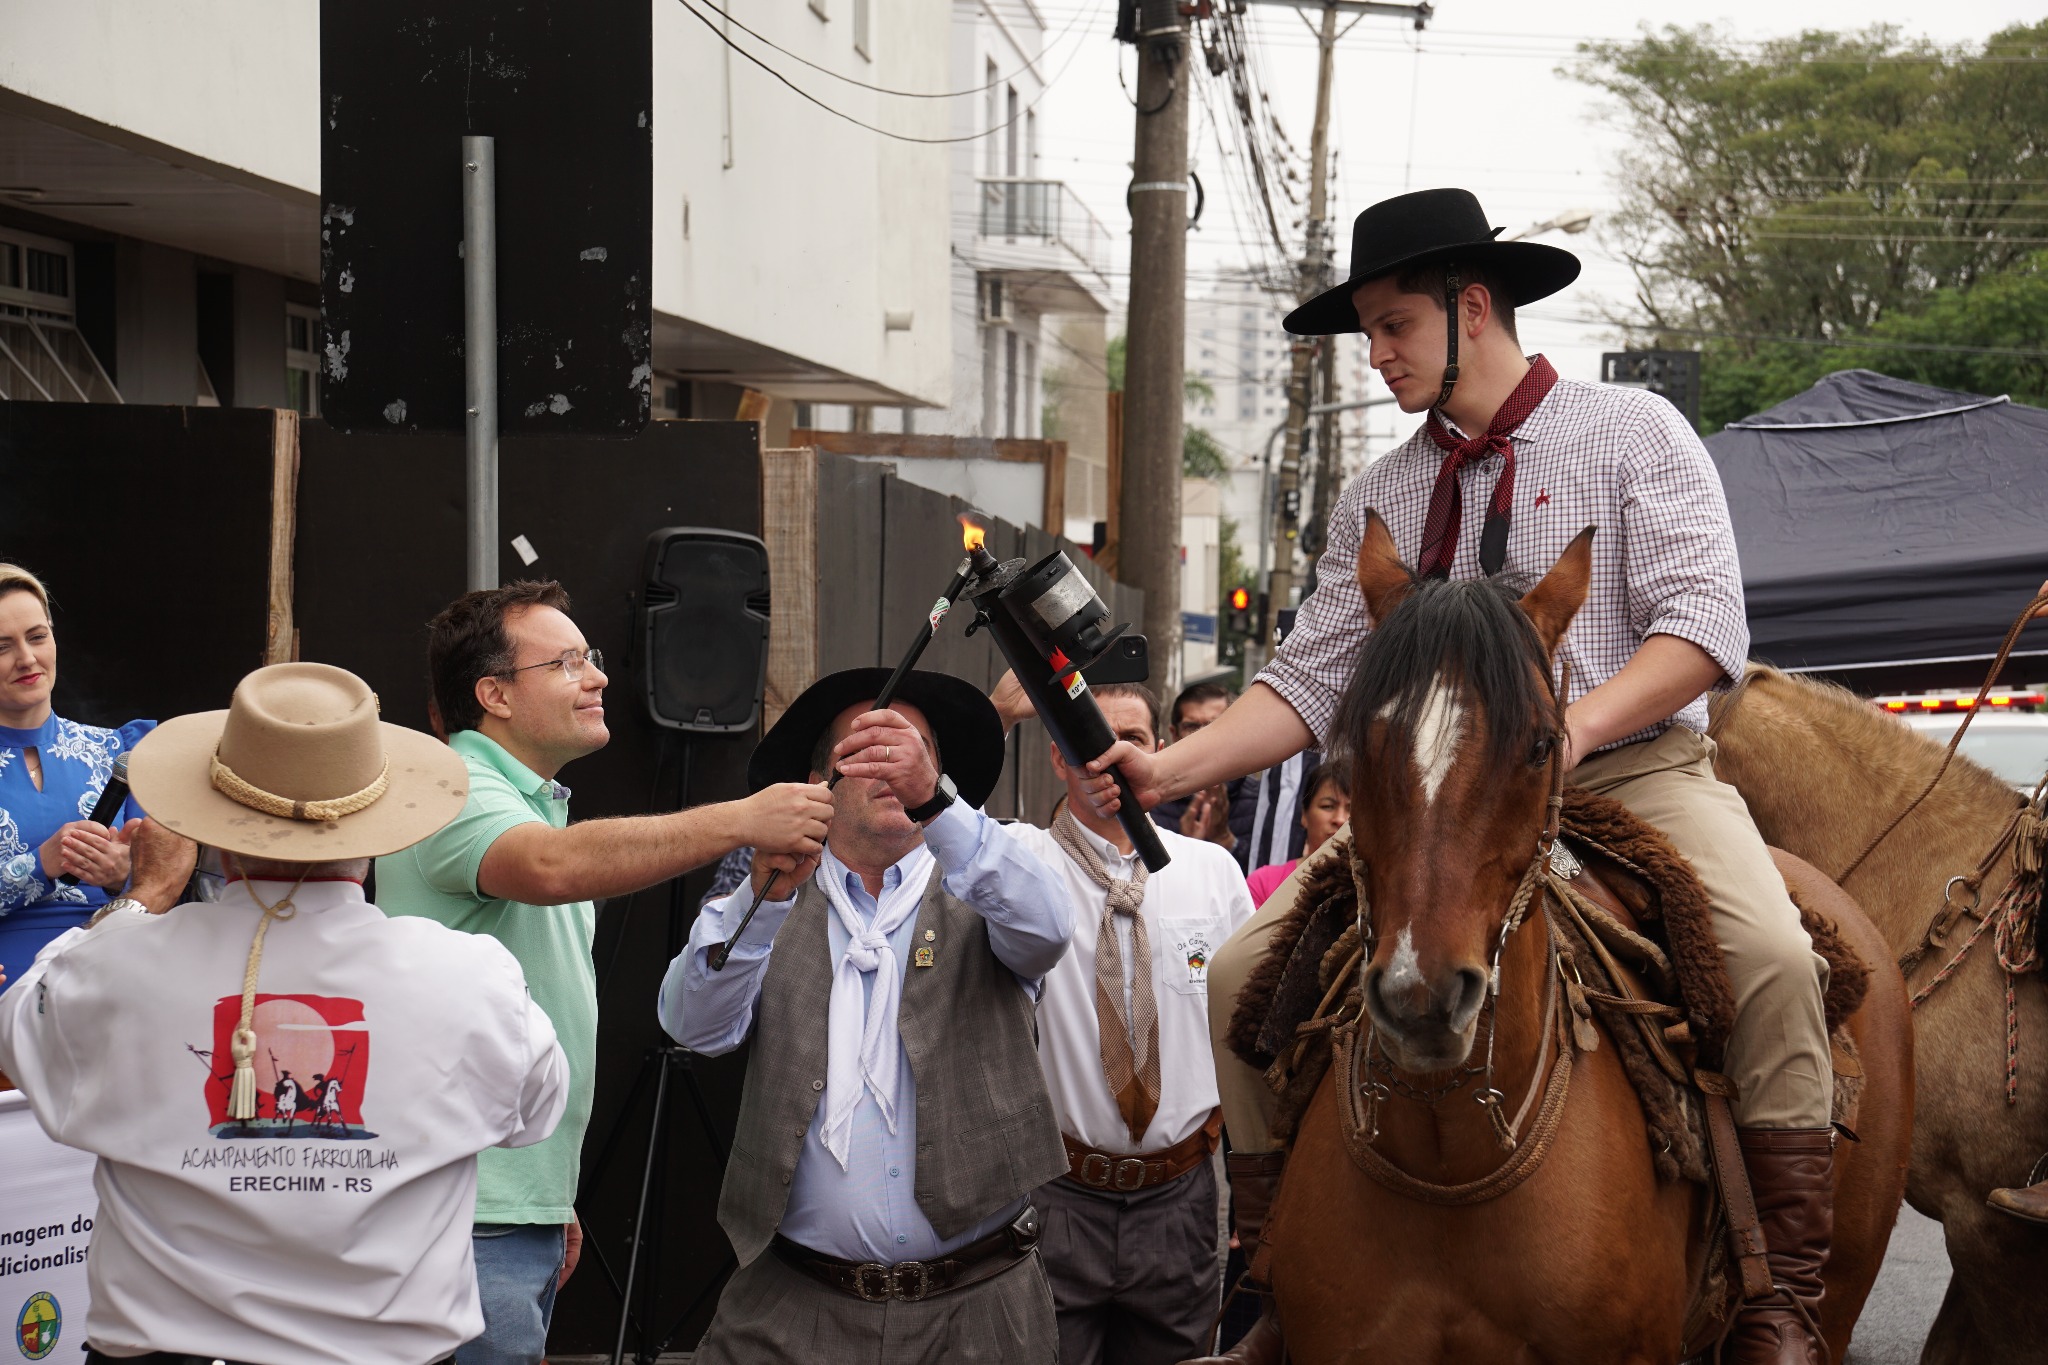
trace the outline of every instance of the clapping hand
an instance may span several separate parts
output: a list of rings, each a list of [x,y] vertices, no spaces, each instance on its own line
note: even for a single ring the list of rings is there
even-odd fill
[[[119,888],[128,881],[130,864],[129,850],[125,842],[106,826],[87,820],[75,820],[60,826],[39,849],[41,865],[46,876],[70,875],[82,883],[110,889]]]

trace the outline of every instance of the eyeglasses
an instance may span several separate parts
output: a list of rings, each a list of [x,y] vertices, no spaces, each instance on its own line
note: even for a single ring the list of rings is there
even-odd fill
[[[535,664],[508,670],[500,676],[510,677],[520,672],[543,668],[560,667],[567,681],[576,682],[583,678],[587,666],[602,672],[604,667],[602,651],[596,647],[581,651],[572,649],[563,652],[559,657]]]

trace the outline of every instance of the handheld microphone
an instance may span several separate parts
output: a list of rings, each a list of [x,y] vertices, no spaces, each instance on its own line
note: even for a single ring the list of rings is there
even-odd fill
[[[88,818],[93,823],[109,826],[128,798],[128,755],[124,752],[115,758],[108,781],[96,801]],[[61,885],[70,886],[77,884],[77,876],[66,872],[57,879]]]

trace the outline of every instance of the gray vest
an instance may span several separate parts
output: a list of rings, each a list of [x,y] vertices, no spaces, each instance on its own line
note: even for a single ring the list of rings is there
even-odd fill
[[[914,1197],[940,1237],[953,1237],[1068,1169],[1066,1155],[1036,1051],[1034,1003],[992,951],[982,916],[941,889],[941,869],[934,868],[918,912],[912,948],[933,948],[933,967],[906,966],[898,1023],[916,1085],[917,1140]],[[805,886],[776,938],[757,1004],[740,1114],[720,1198],[719,1219],[742,1265],[750,1264],[767,1248],[784,1215],[794,1167],[823,1092],[828,1060],[828,1008],[833,972],[827,936],[828,902],[814,881]]]

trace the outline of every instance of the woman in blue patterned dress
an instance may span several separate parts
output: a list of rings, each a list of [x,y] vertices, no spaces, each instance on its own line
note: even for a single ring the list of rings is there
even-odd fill
[[[57,651],[45,586],[33,575],[15,565],[0,563],[0,970],[15,975],[28,966],[45,943],[85,920],[128,882],[130,861],[122,823],[142,813],[129,802],[112,828],[87,820],[109,777],[115,757],[133,747],[156,723],[138,719],[117,730],[102,729],[55,716],[51,706]],[[74,886],[58,880],[66,872],[77,878]]]

